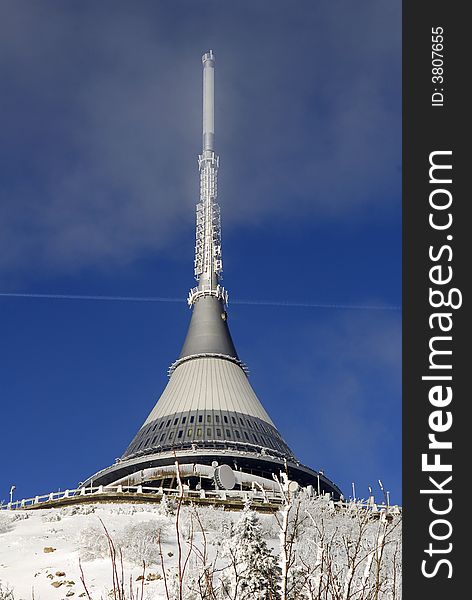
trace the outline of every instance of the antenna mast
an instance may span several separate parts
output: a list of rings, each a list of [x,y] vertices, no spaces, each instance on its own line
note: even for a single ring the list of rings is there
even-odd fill
[[[198,282],[198,286],[190,290],[188,298],[188,303],[191,308],[196,300],[203,296],[214,296],[228,304],[228,294],[219,283],[222,278],[221,232],[220,207],[217,200],[217,176],[219,164],[219,157],[214,151],[214,139],[215,135],[214,120],[214,81],[215,59],[212,49],[202,56],[203,70],[203,138],[202,153],[198,158],[198,163],[200,175],[200,198],[196,208],[196,239],[194,269],[195,278]]]

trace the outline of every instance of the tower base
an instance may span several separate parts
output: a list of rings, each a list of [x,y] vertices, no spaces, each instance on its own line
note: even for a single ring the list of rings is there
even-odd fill
[[[231,489],[235,486],[247,489],[257,487],[269,490],[276,490],[278,485],[273,476],[281,481],[281,473],[285,473],[290,481],[296,482],[303,487],[312,486],[317,493],[328,493],[336,500],[342,496],[340,489],[321,472],[317,472],[297,462],[279,459],[269,455],[246,453],[235,450],[200,449],[190,450],[177,450],[172,452],[151,454],[126,460],[119,460],[113,465],[98,472],[81,485],[86,486],[109,486],[118,484],[173,487],[177,487],[179,478],[191,489],[208,489],[212,487]],[[226,464],[224,471],[229,477],[218,479],[219,468]],[[235,478],[228,474],[230,470]]]

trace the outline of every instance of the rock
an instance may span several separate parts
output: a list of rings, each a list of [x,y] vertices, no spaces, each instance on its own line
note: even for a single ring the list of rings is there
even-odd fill
[[[147,577],[146,578],[147,581],[153,581],[158,580],[162,578],[160,574],[156,573],[148,573]]]
[[[66,593],[66,597],[70,597],[74,595],[74,592],[73,591],[69,591]]]
[[[55,551],[56,549],[57,548],[49,547],[44,547],[43,550],[44,553],[50,553]]]
[[[144,579],[143,575],[141,575],[137,577],[136,580],[136,581],[140,581]]]
[[[57,588],[63,585],[63,582],[57,581],[55,581],[51,583],[52,586],[56,588]]]
[[[54,576],[51,574],[47,574],[47,578],[53,579]]]
[[[67,574],[66,573],[62,571],[58,571],[54,574],[58,577],[63,577]]]
[[[173,556],[173,552],[169,552],[167,553],[169,557],[172,557]]]

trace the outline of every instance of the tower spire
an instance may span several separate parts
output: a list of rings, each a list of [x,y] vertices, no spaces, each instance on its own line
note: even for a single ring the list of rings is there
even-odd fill
[[[195,278],[198,282],[198,286],[191,289],[188,298],[189,307],[193,306],[197,299],[203,296],[213,296],[227,304],[228,294],[220,284],[222,277],[221,233],[220,207],[217,200],[217,179],[219,164],[219,158],[214,149],[215,132],[214,119],[214,82],[215,60],[214,53],[210,50],[202,56],[203,70],[203,136],[202,153],[198,158],[198,163],[200,175],[200,198],[196,208],[196,237],[194,271]]]
[[[232,489],[237,482],[241,488],[252,489],[256,483],[268,490],[278,489],[271,476],[286,471],[289,477],[304,485],[314,485],[339,497],[341,491],[322,475],[300,464],[278,431],[250,384],[245,367],[240,361],[230,334],[225,308],[227,293],[220,284],[222,276],[220,210],[217,200],[217,178],[219,159],[215,152],[214,101],[214,78],[215,58],[211,50],[203,55],[203,147],[198,159],[200,178],[200,196],[197,205],[195,263],[195,275],[198,285],[190,291],[188,301],[192,311],[189,328],[180,356],[169,368],[169,381],[154,407],[120,459],[113,465],[93,475],[84,485],[107,485],[136,482],[156,487],[173,486],[176,459],[193,486],[210,489],[214,486]],[[223,467],[227,476],[223,482],[220,471]]]

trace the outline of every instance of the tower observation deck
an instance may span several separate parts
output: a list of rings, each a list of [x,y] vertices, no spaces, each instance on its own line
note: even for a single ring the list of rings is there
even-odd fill
[[[215,57],[211,50],[203,55],[203,109],[202,152],[198,158],[200,181],[200,196],[196,208],[196,230],[194,272],[197,285],[190,290],[188,300],[192,313],[189,328],[180,354],[169,370],[169,381],[157,402],[121,457],[115,464],[100,471],[88,479],[85,485],[116,485],[123,482],[160,486],[174,482],[175,462],[179,463],[189,484],[230,489],[236,485],[249,488],[256,484],[267,489],[274,489],[273,475],[279,476],[282,471],[302,486],[311,485],[322,492],[330,492],[336,499],[341,495],[340,489],[323,474],[303,465],[298,461],[259,400],[249,381],[246,368],[239,358],[229,330],[227,313],[228,293],[221,284],[223,267],[222,258],[220,211],[217,182],[219,158],[215,151],[215,121],[214,117]]]

